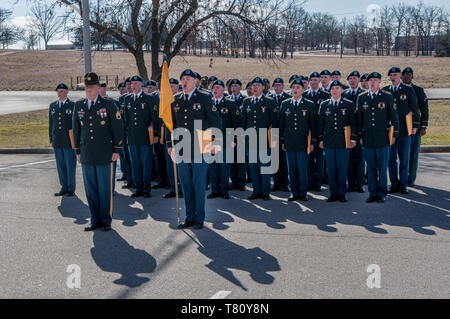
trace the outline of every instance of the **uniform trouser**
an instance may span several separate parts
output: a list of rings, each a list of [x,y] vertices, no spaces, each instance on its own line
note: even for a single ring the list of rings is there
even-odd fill
[[[116,173],[117,165],[117,161],[114,161],[113,164],[113,173],[112,186],[113,194],[115,191],[115,185]]]
[[[338,149],[324,148],[324,156],[326,161],[328,177],[328,182],[331,196],[345,196],[347,189],[347,173],[349,157],[349,149],[341,148],[343,149]]]
[[[147,193],[151,191],[151,182],[152,160],[153,154],[151,145],[129,145],[129,149],[132,167],[133,177],[134,183],[136,187],[136,192]]]
[[[76,182],[76,155],[74,150],[70,148],[54,148],[54,151],[59,179],[61,186],[61,192],[75,192]]]
[[[349,162],[348,169],[348,185],[350,188],[357,187],[364,187],[365,164],[363,156],[363,147],[358,140],[356,146],[350,150]]]
[[[324,159],[323,150],[318,145],[314,145],[314,149],[309,155],[309,187],[319,187],[323,184],[324,178]]]
[[[261,162],[259,156],[256,163],[249,163],[250,172],[253,189],[253,195],[260,196],[268,196],[271,190],[270,185],[271,174],[261,174],[261,167],[265,166],[269,166],[270,163],[264,164]],[[269,156],[270,154],[270,149],[267,149]]]
[[[156,158],[157,170],[159,174],[159,182],[163,184],[168,185],[169,183],[168,178],[166,161],[166,157],[164,153],[165,149],[164,145],[158,142],[158,143],[153,144],[154,149]]]
[[[411,136],[405,136],[401,137],[397,137],[394,144],[391,147],[389,158],[389,175],[392,187],[396,188],[400,187],[405,189],[407,187],[409,167],[411,140]]]
[[[234,149],[234,162],[230,164],[230,173],[231,183],[233,187],[238,187],[240,188],[245,187],[246,183],[246,163],[238,163],[236,147]]]
[[[182,162],[177,165],[185,202],[186,212],[185,222],[191,222],[202,223],[205,218],[205,204],[206,182],[206,176],[208,169],[208,165],[203,159],[201,163],[188,163]]]
[[[411,135],[411,149],[410,154],[409,171],[408,182],[414,182],[416,179],[417,170],[418,166],[418,161],[421,143],[420,128],[415,135]]]
[[[386,146],[384,147],[376,148],[372,148],[364,147],[364,157],[366,161],[367,165],[368,177],[368,188],[370,197],[381,196],[387,196],[387,174],[388,164],[389,158],[390,146]]]
[[[174,173],[173,162],[168,152],[166,144],[164,147],[164,150],[166,158],[166,166],[170,188],[170,192],[174,193],[176,192],[175,187],[175,180]],[[179,193],[182,193],[182,190],[179,186],[178,189]],[[178,165],[176,166],[177,168],[178,175],[179,177],[179,172]]]
[[[111,225],[113,206],[112,188],[113,170],[113,163],[103,165],[86,165],[82,164],[82,168],[85,190],[88,203],[91,215],[91,225],[101,224],[107,226]]]
[[[274,187],[276,188],[281,187],[285,187],[289,184],[288,175],[287,161],[286,157],[286,153],[279,145],[279,166],[278,171],[274,174],[273,175],[274,183]]]
[[[306,196],[308,188],[308,165],[309,159],[308,155],[306,151],[296,152],[288,152],[286,153],[287,157],[287,164],[289,175],[289,181],[291,192],[294,197],[301,197]]]
[[[120,169],[122,173],[122,175],[125,179],[127,176],[127,170],[125,157],[124,152],[123,150],[120,154],[119,159],[120,157]]]
[[[123,164],[126,169],[126,177],[128,185],[133,183],[133,179],[131,162],[128,144],[124,144],[122,153],[123,153],[124,160]],[[122,158],[121,160],[121,167],[122,165]]]
[[[226,151],[225,149],[217,154],[218,157],[222,155],[223,163],[218,163],[214,162],[209,164],[209,168],[211,180],[211,193],[214,194],[229,195],[229,188],[230,168],[230,164],[226,162]]]

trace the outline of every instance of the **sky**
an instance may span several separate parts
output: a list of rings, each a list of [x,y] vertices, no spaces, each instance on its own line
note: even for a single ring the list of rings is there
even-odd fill
[[[350,18],[356,15],[367,14],[367,8],[371,5],[375,4],[381,7],[385,5],[390,5],[401,2],[417,4],[418,0],[409,1],[403,0],[369,0],[347,1],[325,0],[308,0],[304,6],[307,12],[321,12],[325,11],[334,15],[338,18],[342,18],[345,17]],[[0,0],[0,8],[8,8],[13,10],[13,14],[9,21],[11,23],[20,27],[24,27],[26,24],[26,17],[28,14],[28,9],[32,0]],[[423,2],[428,5],[435,5],[450,10],[450,1],[446,0],[424,0]],[[19,43],[9,48],[13,49],[20,49],[23,47],[23,43]],[[68,34],[62,34],[61,39],[66,38]]]

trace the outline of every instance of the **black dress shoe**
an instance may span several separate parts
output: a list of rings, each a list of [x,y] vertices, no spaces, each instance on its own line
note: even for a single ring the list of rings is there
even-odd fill
[[[334,202],[338,200],[339,199],[337,195],[334,195],[330,196],[327,200],[327,202]]]
[[[239,186],[237,185],[230,185],[229,189],[232,190],[238,190],[239,188]]]
[[[53,196],[57,196],[56,197],[65,195],[69,192],[65,192],[61,191],[53,194],[55,195]]]
[[[92,231],[94,230],[102,227],[102,225],[98,224],[93,224],[95,225],[91,225],[84,228],[84,231],[89,232],[87,231]]]
[[[386,197],[384,196],[380,196],[377,201],[379,203],[384,203],[386,199]]]
[[[207,196],[208,199],[212,199],[216,198],[221,197],[221,195],[217,193],[212,193],[208,195]]]
[[[305,202],[309,200],[307,196],[303,196],[299,197],[299,200],[304,201],[305,201]]]
[[[295,200],[300,199],[296,196],[290,196],[288,199],[288,201],[297,201]]]
[[[103,227],[102,226],[101,230],[107,232],[105,231],[110,231],[112,229],[110,225],[107,225]]]
[[[137,192],[133,194],[132,193],[131,197],[134,198],[140,197],[144,195],[145,194],[141,192]]]
[[[347,192],[354,192],[355,191],[355,187],[348,187],[347,190]]]
[[[162,197],[167,198],[171,198],[176,197],[176,193],[174,192],[170,192],[166,194]]]
[[[255,195],[253,194],[247,197],[248,200],[254,200],[262,197],[260,196],[262,195]]]
[[[362,187],[356,187],[356,191],[360,193],[365,193],[365,191],[364,187],[360,186]]]
[[[409,183],[408,181],[408,186],[413,187],[415,186],[415,182],[411,181]]]
[[[204,228],[203,227],[203,223],[195,223],[194,227],[193,228],[197,230],[200,229]]]
[[[231,198],[230,195],[226,194],[221,196],[223,197],[221,198],[226,199],[230,199]]]
[[[347,202],[348,202],[348,200],[346,196],[345,195],[340,197],[339,196],[339,201],[344,203]]]
[[[74,192],[68,192],[66,196],[68,197],[72,197],[76,195],[75,194]]]
[[[379,198],[378,196],[373,196],[369,197],[366,201],[366,203],[369,203],[376,202],[380,199]]]
[[[279,186],[274,186],[273,188],[272,186],[271,192],[274,192],[281,191],[281,187]]]
[[[153,188],[156,189],[161,189],[166,187],[166,184],[164,183],[159,183],[156,185],[151,187]]]
[[[243,187],[239,187],[239,191],[246,191],[246,190],[245,186],[241,186]]]
[[[389,193],[392,193],[390,194],[400,192],[400,188],[398,187],[392,187],[391,185],[391,189],[390,187]]]
[[[290,190],[288,186],[282,186],[281,189],[283,192],[289,192]]]
[[[407,188],[402,188],[401,190],[401,194],[406,194],[404,195],[409,194],[409,192]]]
[[[264,195],[263,194],[262,199],[268,201],[266,200],[271,200],[271,199],[270,195]]]
[[[317,192],[321,192],[321,187],[319,186],[315,186],[311,188],[313,189],[312,190]]]
[[[146,198],[150,198],[151,196],[151,195],[148,191],[147,193],[143,193],[143,197]]]
[[[180,224],[176,227],[179,229],[189,228],[188,227],[194,226],[195,222],[193,221],[188,221],[186,222],[185,222],[181,224]]]

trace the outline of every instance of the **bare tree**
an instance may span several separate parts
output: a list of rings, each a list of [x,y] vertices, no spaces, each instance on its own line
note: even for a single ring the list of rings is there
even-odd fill
[[[47,3],[44,1],[35,1],[31,7],[30,12],[30,17],[28,21],[28,28],[37,34],[39,38],[43,39],[45,51],[47,49],[49,41],[55,38],[55,37],[62,29],[64,21],[58,15],[56,5],[55,3],[51,4]]]

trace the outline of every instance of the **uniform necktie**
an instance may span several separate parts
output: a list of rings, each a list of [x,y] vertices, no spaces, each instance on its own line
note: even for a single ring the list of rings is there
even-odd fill
[[[298,101],[294,101],[296,102],[294,104],[296,108],[298,105]]]
[[[189,95],[187,94],[184,95],[185,101],[188,101],[189,99]]]
[[[61,108],[61,101],[59,101],[59,108]]]

